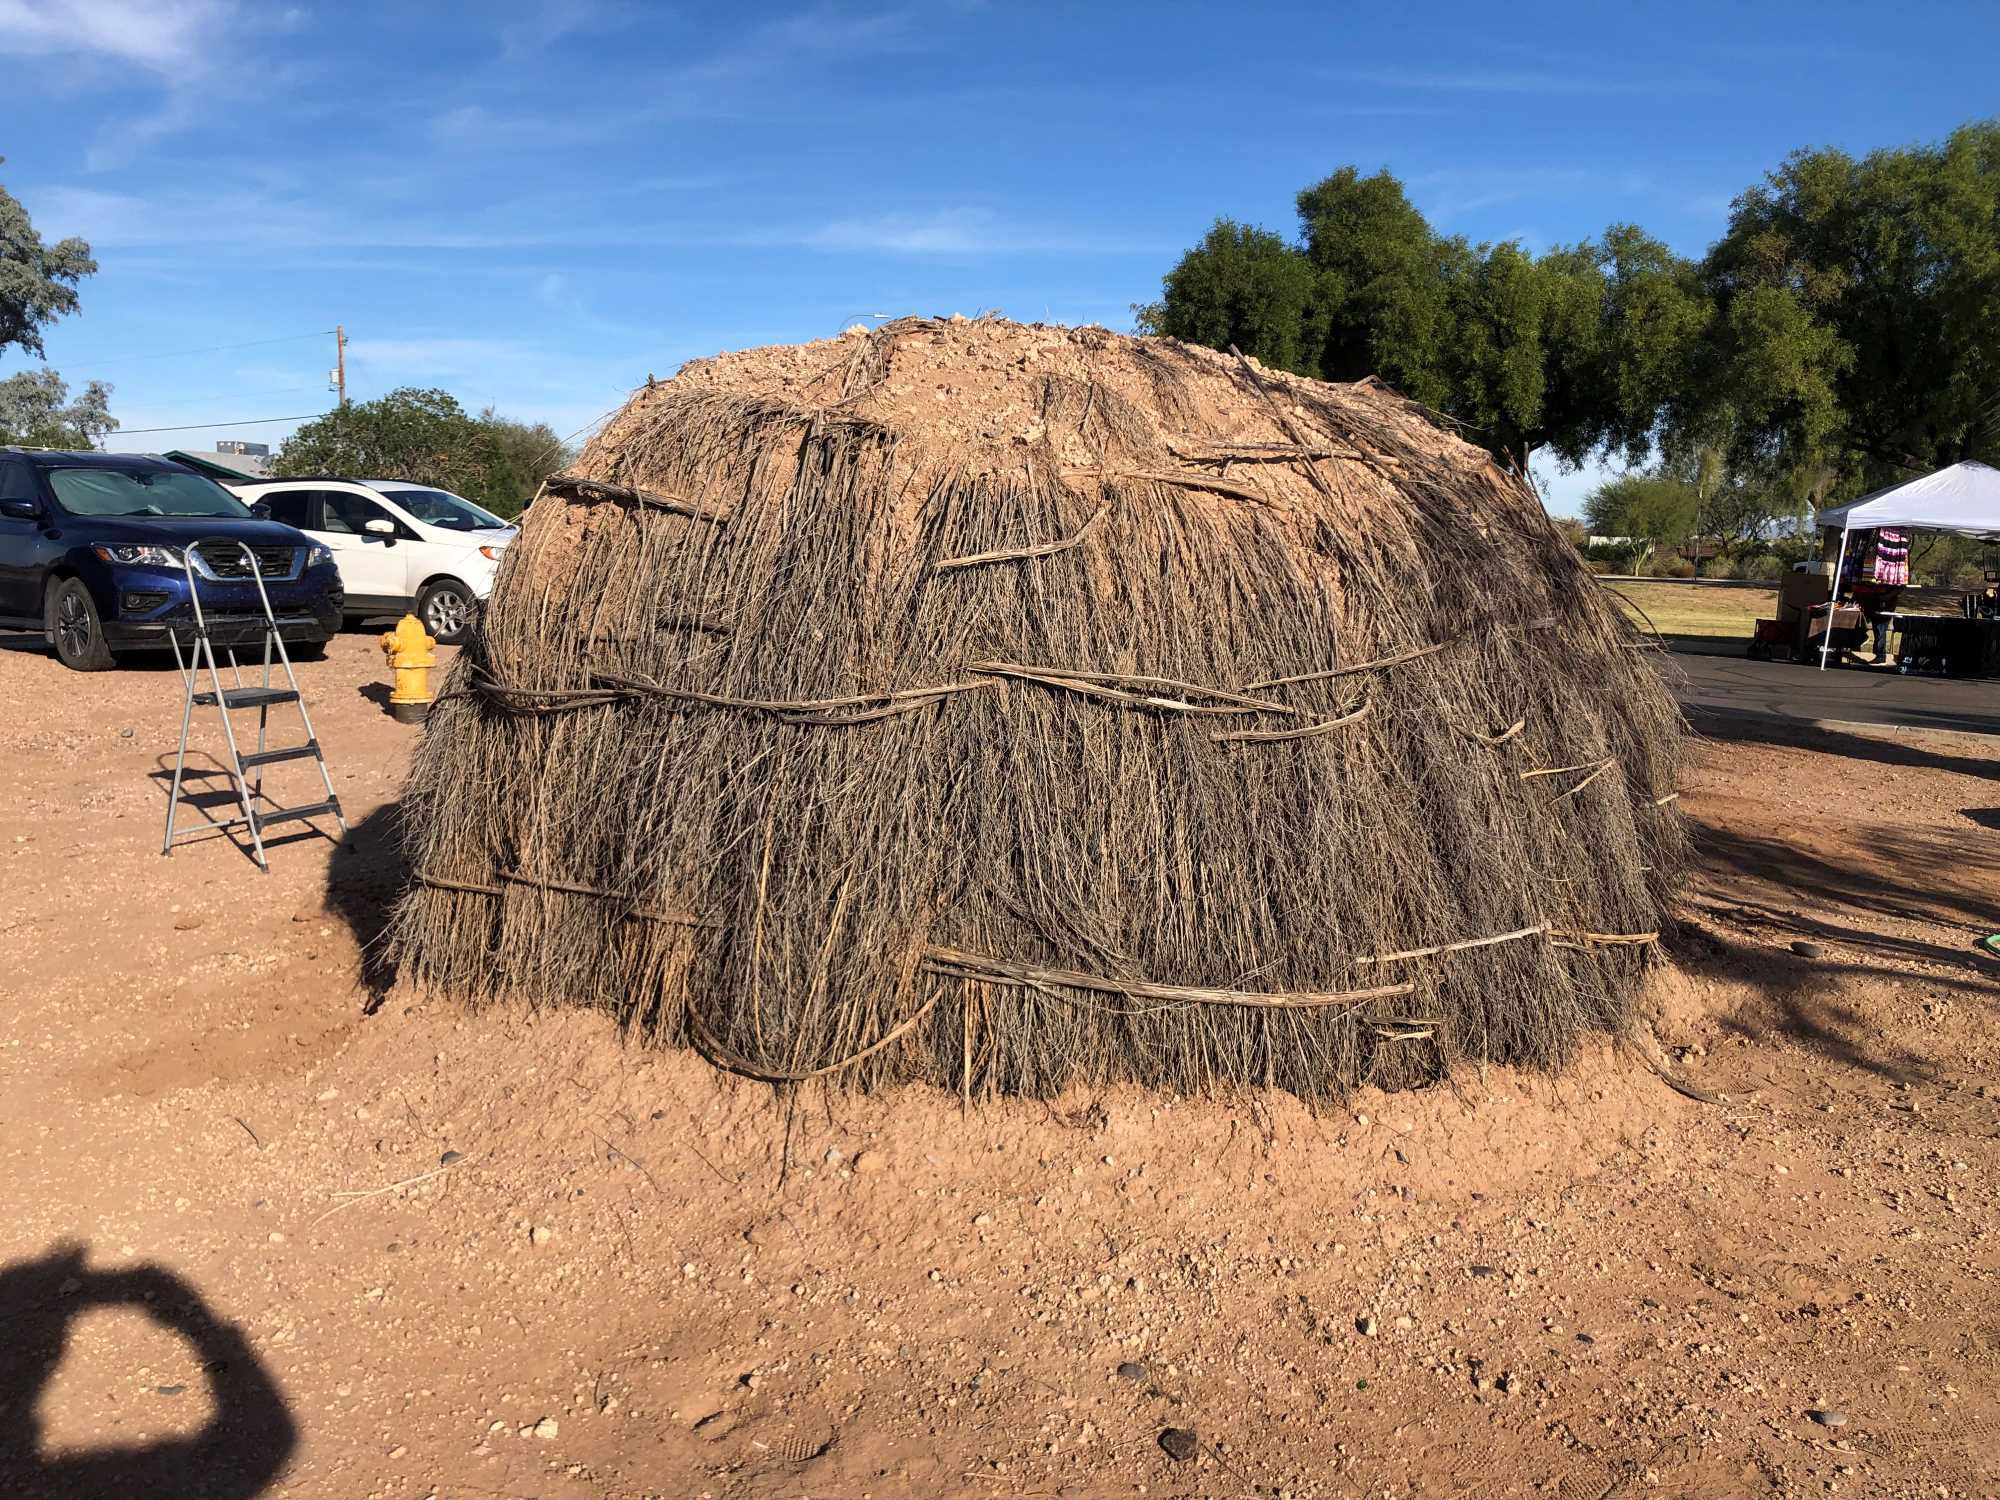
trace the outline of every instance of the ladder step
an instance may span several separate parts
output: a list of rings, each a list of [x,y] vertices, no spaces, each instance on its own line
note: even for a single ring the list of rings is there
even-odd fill
[[[300,701],[300,694],[296,689],[282,688],[245,687],[222,689],[221,706],[231,709],[253,707],[263,707]],[[197,706],[217,706],[217,694],[211,690],[194,694],[193,701]]]
[[[331,813],[337,817],[340,813],[338,798],[334,797],[318,802],[289,807],[279,807],[268,810],[254,809],[252,815],[253,826],[260,831],[274,823],[290,820],[307,819]]]
[[[239,768],[246,771],[252,768],[302,758],[318,758],[321,750],[314,738],[299,746],[243,754],[238,757]]]

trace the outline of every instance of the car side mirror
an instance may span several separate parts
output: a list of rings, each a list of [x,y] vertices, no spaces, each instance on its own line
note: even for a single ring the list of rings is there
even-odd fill
[[[379,517],[365,520],[363,528],[367,534],[394,538],[395,533],[394,523],[387,519]]]
[[[34,501],[25,499],[0,499],[0,515],[14,518],[31,520],[39,518],[39,509]]]

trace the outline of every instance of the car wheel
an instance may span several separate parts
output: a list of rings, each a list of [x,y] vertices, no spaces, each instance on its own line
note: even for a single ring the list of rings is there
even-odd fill
[[[477,619],[477,601],[469,588],[457,579],[439,579],[425,587],[418,597],[415,613],[427,632],[441,644],[460,644],[470,637]]]
[[[291,643],[287,645],[287,651],[290,658],[295,661],[304,661],[311,662],[325,659],[328,647],[325,641]]]
[[[73,578],[53,581],[45,597],[45,625],[47,637],[59,660],[68,668],[78,671],[103,671],[114,666],[114,658],[105,642],[98,612],[87,587],[82,581]]]

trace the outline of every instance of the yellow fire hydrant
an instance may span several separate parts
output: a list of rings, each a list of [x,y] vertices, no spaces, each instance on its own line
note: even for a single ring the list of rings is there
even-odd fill
[[[422,722],[433,700],[428,679],[429,669],[436,665],[435,642],[415,616],[405,614],[394,631],[383,635],[379,640],[388,665],[395,675],[389,701],[392,714],[399,722]]]

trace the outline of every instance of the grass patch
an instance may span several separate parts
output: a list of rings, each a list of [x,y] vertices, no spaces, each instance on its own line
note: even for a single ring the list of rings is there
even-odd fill
[[[1776,617],[1776,586],[1755,588],[1704,584],[1670,580],[1605,584],[1619,608],[1644,629],[1648,620],[1664,636],[1750,638],[1756,619]]]

